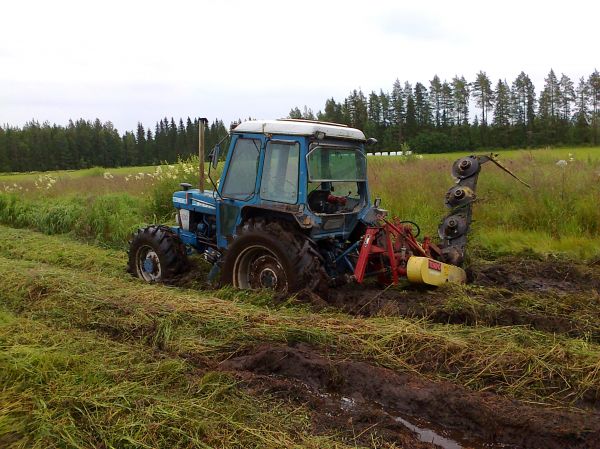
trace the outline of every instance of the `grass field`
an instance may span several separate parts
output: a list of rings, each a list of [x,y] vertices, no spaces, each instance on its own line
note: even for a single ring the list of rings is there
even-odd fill
[[[208,289],[196,278],[175,286],[146,285],[125,274],[126,255],[123,249],[130,231],[145,223],[171,219],[170,195],[180,181],[194,182],[195,163],[140,168],[0,176],[0,338],[0,448],[61,447],[229,447],[250,448],[329,447],[436,448],[414,431],[415,426],[465,447],[593,448],[600,436],[600,268],[599,204],[600,196],[600,148],[503,152],[500,160],[533,187],[529,190],[489,163],[481,173],[471,249],[475,284],[437,289],[339,290],[326,308],[305,298],[273,299],[269,293]],[[457,154],[418,158],[368,157],[371,192],[395,215],[418,222],[433,235],[444,212],[443,196],[452,183],[450,167]],[[565,167],[555,165],[561,159],[568,161]]]

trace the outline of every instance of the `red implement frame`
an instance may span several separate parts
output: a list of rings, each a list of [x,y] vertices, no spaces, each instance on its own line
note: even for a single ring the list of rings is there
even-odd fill
[[[401,276],[406,276],[406,266],[408,259],[411,255],[429,257],[433,256],[430,252],[439,253],[439,249],[431,243],[430,238],[426,237],[421,245],[412,233],[413,225],[405,224],[397,220],[393,222],[383,219],[381,226],[368,227],[364,235],[357,263],[355,268],[354,277],[358,283],[362,283],[366,275],[369,264],[377,269],[373,272],[367,274],[377,274],[393,284],[397,284]]]

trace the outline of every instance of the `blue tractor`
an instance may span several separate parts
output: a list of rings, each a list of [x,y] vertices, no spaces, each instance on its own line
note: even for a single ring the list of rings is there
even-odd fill
[[[174,193],[173,200],[178,226],[152,225],[138,231],[130,242],[128,269],[132,274],[148,282],[170,281],[188,268],[187,256],[196,251],[212,264],[211,276],[240,289],[271,289],[285,294],[307,289],[323,293],[332,286],[373,276],[384,282],[396,282],[400,280],[437,285],[449,281],[465,282],[465,273],[461,268],[471,216],[471,205],[475,198],[475,186],[481,163],[492,158],[470,156],[454,163],[453,174],[458,180],[445,199],[451,213],[440,225],[440,243],[436,244],[426,237],[421,244],[415,239],[419,232],[414,223],[388,219],[378,200],[371,204],[367,175],[366,147],[375,139],[367,139],[360,130],[337,124],[299,120],[245,121],[232,130],[229,148],[220,180],[213,184],[214,190],[192,189],[190,184],[182,184],[182,190]],[[220,150],[218,144],[210,154],[212,168],[216,168]]]

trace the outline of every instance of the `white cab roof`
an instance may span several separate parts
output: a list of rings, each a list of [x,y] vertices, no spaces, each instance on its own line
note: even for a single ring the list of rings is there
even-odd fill
[[[364,141],[365,137],[362,131],[342,125],[327,122],[323,122],[304,120],[280,119],[282,120],[267,120],[247,121],[240,124],[232,131],[235,132],[260,133],[277,134],[300,135],[306,136],[313,135],[317,132],[321,132],[325,133],[326,137],[359,140]]]

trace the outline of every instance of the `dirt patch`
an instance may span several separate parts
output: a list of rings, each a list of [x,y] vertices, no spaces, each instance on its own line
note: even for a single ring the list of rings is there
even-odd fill
[[[588,266],[557,258],[553,258],[540,260],[527,258],[508,257],[493,262],[481,263],[473,267],[472,272],[473,283],[478,285],[500,287],[513,291],[556,291],[566,293],[591,290],[600,291],[600,271],[593,265]]]
[[[434,288],[412,285],[384,288],[373,285],[348,285],[330,290],[327,301],[305,292],[298,295],[299,300],[313,304],[319,310],[328,305],[353,315],[366,317],[377,316],[398,316],[424,318],[436,323],[499,326],[529,326],[535,330],[600,341],[600,324],[597,319],[597,311],[600,306],[600,269],[558,260],[545,260],[506,258],[499,261],[482,263],[472,268],[473,288],[468,290],[457,290],[450,287]]]
[[[431,427],[449,436],[463,447],[483,448],[504,447],[560,449],[565,448],[600,448],[600,414],[596,412],[580,412],[537,407],[489,393],[472,391],[448,382],[433,382],[411,373],[401,373],[355,361],[332,361],[305,345],[291,346],[262,345],[248,354],[223,362],[220,368],[234,371],[251,386],[294,397],[308,403],[314,411],[317,426],[321,423],[329,427],[337,425],[354,435],[358,432],[378,435],[388,441],[407,444],[401,439],[412,433],[396,418],[404,416],[413,422],[423,420]],[[293,381],[293,388],[289,388],[289,381]]]

